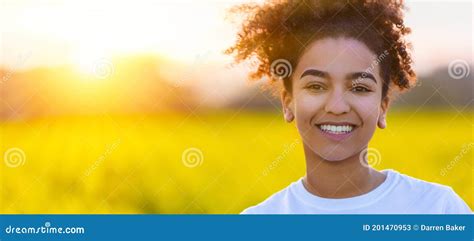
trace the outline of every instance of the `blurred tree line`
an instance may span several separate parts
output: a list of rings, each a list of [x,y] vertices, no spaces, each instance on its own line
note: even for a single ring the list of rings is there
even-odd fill
[[[133,56],[125,58],[116,59],[98,73],[82,74],[71,67],[39,68],[21,72],[15,72],[5,69],[0,69],[0,119],[7,120],[71,114],[77,115],[102,114],[157,113],[167,111],[186,111],[193,110],[198,107],[198,111],[209,107],[199,101],[204,95],[195,91],[193,85],[200,85],[198,80],[185,84],[173,79],[163,73],[172,65],[166,60],[151,56]],[[460,79],[450,78],[448,67],[440,68],[425,76],[419,76],[419,82],[417,87],[404,94],[393,103],[394,107],[433,108],[444,108],[471,109],[473,97],[473,84],[472,73]],[[262,91],[262,85],[250,84],[246,90],[241,92],[219,108],[238,109],[243,108],[270,111],[278,111],[280,107],[279,99],[267,91]]]

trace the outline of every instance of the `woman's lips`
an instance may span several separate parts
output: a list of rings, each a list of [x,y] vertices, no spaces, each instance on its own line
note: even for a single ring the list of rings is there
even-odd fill
[[[349,137],[350,137],[357,127],[358,126],[348,123],[322,123],[317,125],[316,125],[323,135],[332,140],[337,141],[341,141]]]

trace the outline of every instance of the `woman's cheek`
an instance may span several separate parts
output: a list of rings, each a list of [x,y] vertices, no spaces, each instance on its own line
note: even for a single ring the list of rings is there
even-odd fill
[[[301,123],[303,125],[307,125],[311,126],[311,120],[321,109],[322,98],[318,96],[306,94],[307,95],[302,95],[297,98],[296,97],[295,108],[295,114],[297,122]]]
[[[376,129],[378,119],[380,111],[380,101],[374,98],[365,98],[365,99],[358,101],[356,106],[354,106],[355,110],[359,114],[362,119],[363,124],[362,129],[361,138],[363,142],[369,142],[373,135]]]
[[[318,115],[320,118],[321,114],[317,114],[322,111],[321,106],[322,101],[320,97],[316,96],[306,95],[305,96],[301,96],[295,100],[295,120],[296,126],[303,140],[307,143],[312,143],[315,141],[314,136],[316,129],[313,125],[317,121]]]
[[[359,114],[363,120],[364,123],[375,126],[380,112],[380,106],[381,102],[380,101],[375,94],[372,96],[364,98],[360,98],[356,103],[354,107]]]

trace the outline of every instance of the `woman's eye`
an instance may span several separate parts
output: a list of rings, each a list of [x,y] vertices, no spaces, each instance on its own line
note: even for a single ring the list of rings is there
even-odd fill
[[[370,89],[367,88],[362,86],[357,86],[351,89],[353,90],[351,91],[356,92],[370,92]]]
[[[311,85],[307,87],[308,89],[312,90],[321,91],[319,90],[324,90],[324,88],[320,85]]]

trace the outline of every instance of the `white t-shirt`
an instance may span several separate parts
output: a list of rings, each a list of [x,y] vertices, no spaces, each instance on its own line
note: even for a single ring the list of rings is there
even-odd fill
[[[337,199],[323,198],[315,195],[307,191],[303,184],[302,178],[294,182],[284,189],[274,194],[258,205],[246,209],[240,214],[473,214],[467,204],[455,193],[451,187],[425,181],[401,174],[394,170],[389,169],[381,171],[387,174],[385,181],[373,190],[365,194],[353,197]]]

